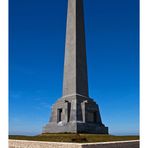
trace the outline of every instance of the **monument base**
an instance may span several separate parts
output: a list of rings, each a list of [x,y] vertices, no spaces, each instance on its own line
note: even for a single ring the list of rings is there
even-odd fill
[[[63,125],[62,125],[55,123],[48,123],[43,129],[43,133],[83,133],[98,134],[108,134],[108,127],[102,126],[97,125],[99,124],[87,123],[76,123],[70,122],[68,123],[67,123]]]
[[[101,120],[101,118],[99,108],[95,101],[92,99],[88,97],[77,94],[73,95],[67,96],[65,96],[59,99],[52,107],[52,112],[50,120],[48,124],[44,127],[43,128],[43,133],[83,133],[102,134],[108,134],[108,127],[105,127]]]

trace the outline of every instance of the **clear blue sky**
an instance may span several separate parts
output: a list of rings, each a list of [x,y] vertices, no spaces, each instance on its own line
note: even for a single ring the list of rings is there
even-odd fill
[[[9,36],[9,102],[9,128],[10,134],[18,134],[33,135],[41,133],[43,125],[47,123],[49,119],[51,105],[62,95],[63,66],[64,58],[65,34],[66,26],[67,4],[67,0],[10,0],[9,3],[10,7]],[[94,98],[99,105],[103,121],[109,128],[111,134],[121,135],[130,134],[139,134],[139,0],[84,0],[86,41],[88,66],[89,88],[90,97]]]

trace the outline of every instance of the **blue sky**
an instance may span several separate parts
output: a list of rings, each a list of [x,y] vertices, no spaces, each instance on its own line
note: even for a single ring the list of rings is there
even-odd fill
[[[63,66],[64,60],[65,34],[66,28],[67,0],[10,0],[9,3],[9,134],[16,134],[33,135],[41,133],[43,125],[44,125],[48,122],[50,114],[50,107],[57,99],[61,97],[62,93]],[[89,95],[99,104],[102,117],[103,123],[108,126],[111,134],[120,135],[139,134],[139,0],[84,0],[85,22],[87,57],[89,85]]]

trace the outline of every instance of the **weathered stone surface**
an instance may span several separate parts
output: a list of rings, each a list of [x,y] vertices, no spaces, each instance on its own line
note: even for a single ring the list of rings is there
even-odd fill
[[[64,143],[48,142],[32,141],[22,140],[9,140],[9,148],[81,148],[81,145],[77,144],[68,143]]]
[[[71,143],[66,143],[50,142],[43,142],[35,141],[19,140],[9,140],[9,148],[139,148],[139,141],[137,140],[131,141],[117,142],[113,142],[95,143],[87,144]]]
[[[89,133],[108,134],[108,128],[103,125],[100,114],[99,107],[94,100],[89,97],[88,90],[87,66],[86,57],[85,36],[84,25],[83,2],[83,0],[68,0],[67,26],[66,33],[65,59],[64,66],[63,92],[63,96],[52,106],[52,112],[50,120],[48,124],[43,127],[43,133],[66,133],[64,132],[73,133]]]
[[[99,143],[85,144],[82,145],[82,148],[139,148],[139,141],[124,141],[120,142],[106,142],[102,143],[104,142]]]
[[[65,53],[64,72],[63,91],[63,96],[74,94],[80,94],[86,96],[88,96],[88,90],[87,71],[86,53],[85,40],[84,22],[83,7],[83,0],[68,0],[68,7],[67,20],[66,39]]]
[[[101,119],[98,105],[93,101],[93,99],[78,95],[74,95],[70,96],[64,97],[58,100],[52,107],[52,115],[50,119],[50,122],[44,127],[43,132],[44,133],[62,133],[66,132],[71,133],[92,133],[107,134],[108,132],[108,128],[103,125]],[[61,109],[62,109],[60,120],[59,122],[58,110]]]

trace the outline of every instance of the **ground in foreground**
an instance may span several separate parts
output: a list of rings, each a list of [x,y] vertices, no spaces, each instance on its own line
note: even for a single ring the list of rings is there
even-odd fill
[[[101,142],[114,141],[118,141],[135,140],[139,140],[139,136],[120,136],[106,135],[90,134],[40,134],[42,135],[32,136],[25,136],[15,135],[11,135],[10,134],[9,139],[21,140],[25,140],[40,141],[57,142],[77,142],[84,143],[89,142],[87,143],[92,142]]]

